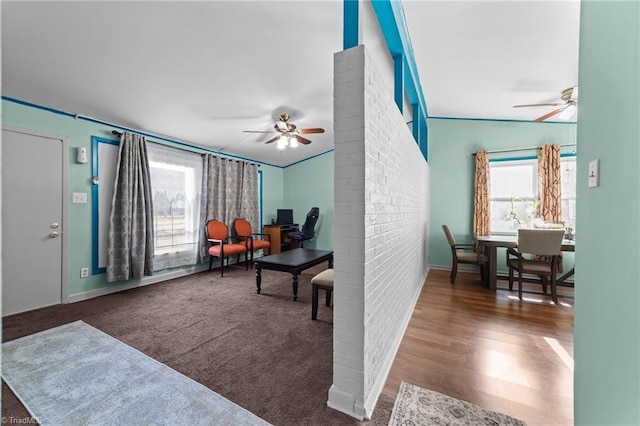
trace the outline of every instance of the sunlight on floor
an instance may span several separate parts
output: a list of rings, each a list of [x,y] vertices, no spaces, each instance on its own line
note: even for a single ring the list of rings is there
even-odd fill
[[[555,338],[544,337],[544,339],[557,354],[560,358],[567,366],[573,373],[574,370],[574,363],[573,359],[565,350],[559,343]]]

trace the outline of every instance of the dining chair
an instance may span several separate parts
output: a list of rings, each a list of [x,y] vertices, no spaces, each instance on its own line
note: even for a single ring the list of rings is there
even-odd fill
[[[442,227],[449,245],[450,245],[452,254],[452,267],[450,277],[451,284],[455,283],[457,272],[458,263],[468,264],[472,264],[480,266],[481,274],[481,279],[486,283],[488,276],[488,257],[482,253],[480,247],[476,244],[467,243],[463,244],[456,243],[454,236],[447,225],[443,224]]]
[[[250,263],[253,268],[253,261],[254,251],[259,250],[267,250],[271,255],[270,247],[271,247],[269,234],[257,233],[252,232],[252,226],[246,219],[240,218],[235,218],[233,226],[235,234],[238,239],[240,244],[244,244],[250,253]]]
[[[245,269],[248,270],[247,253],[247,246],[243,244],[229,242],[235,237],[230,237],[227,225],[218,220],[210,220],[206,222],[205,230],[205,234],[210,245],[208,249],[209,258],[209,271],[211,271],[214,256],[221,259],[221,276],[223,276],[224,266],[224,259],[227,258],[227,267],[229,264],[229,256],[236,254],[238,257],[238,263],[240,254],[244,253],[245,261]]]
[[[509,268],[509,290],[513,290],[514,271],[518,271],[518,296],[522,300],[522,278],[525,273],[536,275],[540,277],[543,291],[546,295],[547,283],[548,276],[551,287],[553,302],[557,304],[557,298],[556,279],[558,260],[561,253],[564,230],[560,229],[518,229],[517,244],[517,248],[507,248],[507,265]],[[544,260],[538,256],[545,256]]]

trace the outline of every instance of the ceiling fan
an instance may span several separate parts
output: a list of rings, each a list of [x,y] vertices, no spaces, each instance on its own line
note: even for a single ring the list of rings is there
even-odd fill
[[[325,130],[321,128],[310,128],[298,129],[296,125],[290,122],[290,114],[286,113],[282,113],[278,117],[274,125],[274,130],[264,131],[243,131],[247,133],[278,133],[272,138],[264,143],[268,144],[277,141],[277,145],[278,149],[284,149],[288,146],[292,147],[296,147],[298,143],[306,145],[310,144],[312,141],[299,135],[304,134],[324,133]]]
[[[575,113],[577,109],[578,93],[578,87],[574,86],[563,91],[560,98],[565,102],[561,103],[546,103],[534,104],[514,105],[513,108],[548,106],[561,106],[558,108],[533,120],[535,122],[541,122],[558,114],[559,114],[558,118],[564,120],[569,120]]]

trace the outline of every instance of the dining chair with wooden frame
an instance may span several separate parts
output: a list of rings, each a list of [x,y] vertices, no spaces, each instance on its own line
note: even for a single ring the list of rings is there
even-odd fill
[[[564,229],[518,229],[517,248],[507,248],[507,265],[509,269],[509,290],[513,289],[514,271],[518,271],[518,296],[522,300],[522,278],[525,273],[539,276],[545,294],[546,292],[548,278],[551,286],[553,303],[558,303],[556,281],[558,259],[561,253]]]

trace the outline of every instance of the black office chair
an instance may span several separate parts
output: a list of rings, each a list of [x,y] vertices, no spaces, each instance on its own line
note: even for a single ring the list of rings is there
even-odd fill
[[[319,217],[319,207],[313,207],[307,214],[305,222],[302,228],[299,232],[289,234],[288,238],[299,242],[299,246],[302,248],[304,242],[312,239],[315,235],[315,226],[317,221]]]

